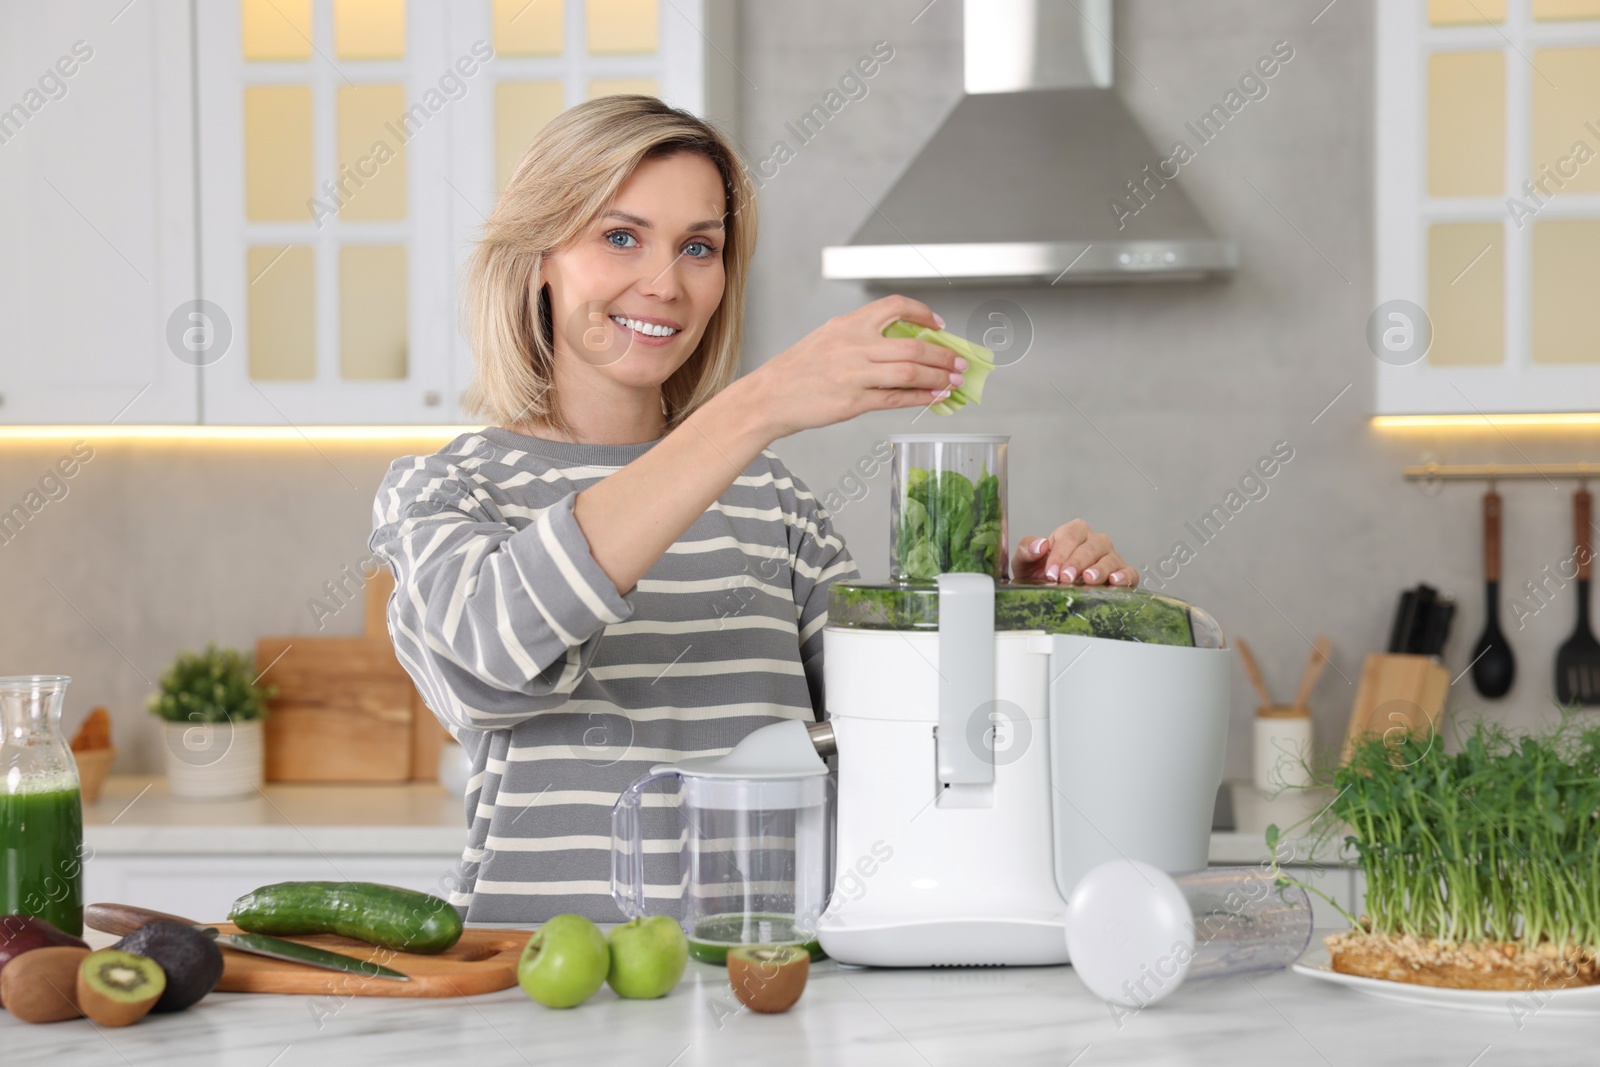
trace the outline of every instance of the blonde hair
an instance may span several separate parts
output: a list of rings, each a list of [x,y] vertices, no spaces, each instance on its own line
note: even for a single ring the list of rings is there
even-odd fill
[[[548,289],[541,285],[535,304],[529,286],[547,256],[573,242],[609,207],[621,185],[642,161],[689,151],[709,159],[721,174],[726,200],[722,249],[725,291],[695,351],[661,387],[670,430],[737,377],[742,338],[746,278],[756,241],[757,218],[753,181],[730,141],[710,123],[647,95],[619,95],[599,98],[564,111],[534,136],[489,218],[467,265],[461,311],[474,354],[475,375],[462,401],[467,413],[504,426],[532,418],[571,437],[574,432],[561,413],[554,386],[553,327]]]

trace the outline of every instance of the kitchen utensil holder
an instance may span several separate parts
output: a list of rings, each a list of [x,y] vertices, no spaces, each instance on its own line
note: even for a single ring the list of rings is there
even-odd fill
[[[1253,780],[1256,788],[1269,794],[1289,788],[1305,787],[1311,784],[1312,745],[1313,735],[1311,711],[1307,706],[1271,705],[1258,708],[1254,719],[1253,744]]]

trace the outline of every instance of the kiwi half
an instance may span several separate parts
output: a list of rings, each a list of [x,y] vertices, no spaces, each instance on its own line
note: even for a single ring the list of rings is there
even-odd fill
[[[32,1023],[54,1022],[81,1017],[83,1013],[76,1002],[76,978],[81,961],[90,954],[88,949],[69,946],[55,946],[34,949],[11,960],[0,974],[0,995],[7,1011],[19,1019]]]
[[[166,989],[166,974],[154,959],[115,949],[95,951],[83,959],[77,974],[76,987],[78,1006],[91,1020],[102,1025],[116,1027],[129,1025],[139,1020],[152,1009]]]
[[[738,1000],[753,1011],[761,1013],[779,1013],[787,1011],[801,997],[809,976],[810,953],[803,947],[795,945],[743,945],[728,949],[727,964],[730,984]]]

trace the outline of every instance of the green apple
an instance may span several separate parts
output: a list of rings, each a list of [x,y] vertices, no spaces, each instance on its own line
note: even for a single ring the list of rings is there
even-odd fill
[[[638,918],[614,928],[609,935],[610,965],[607,981],[618,995],[625,998],[648,999],[664,996],[677,985],[685,970],[688,956],[688,941],[680,924],[666,915]]]
[[[519,960],[517,972],[519,985],[532,999],[548,1007],[565,1008],[579,1005],[594,994],[606,980],[610,964],[608,944],[596,924],[583,916],[568,914],[553,917],[531,936]]]

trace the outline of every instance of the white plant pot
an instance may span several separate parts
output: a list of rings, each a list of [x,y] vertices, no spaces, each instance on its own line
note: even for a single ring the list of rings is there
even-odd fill
[[[165,723],[165,733],[167,771],[171,796],[179,799],[208,800],[252,795],[262,785],[264,758],[263,723],[259,720],[231,723]]]

